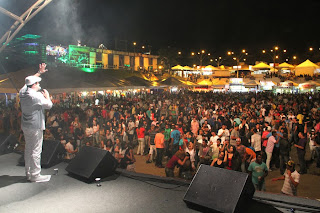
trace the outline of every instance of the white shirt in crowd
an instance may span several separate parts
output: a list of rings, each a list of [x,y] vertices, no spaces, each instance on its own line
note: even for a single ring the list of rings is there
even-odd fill
[[[285,194],[295,196],[297,195],[297,187],[294,186],[291,181],[288,174],[287,175],[287,171],[286,170],[284,174],[285,178],[284,183],[282,188],[281,191]],[[295,171],[291,173],[291,176],[295,182],[299,183],[300,178],[300,174],[295,170]]]
[[[221,143],[223,144],[225,140],[225,138],[230,136],[230,133],[228,129],[223,130],[222,128],[220,129],[219,130],[217,135],[219,135],[217,136],[221,135],[220,139],[221,137]]]
[[[219,136],[217,135],[213,136],[210,137],[210,142],[217,143],[217,139],[219,139]]]
[[[261,151],[261,135],[257,133],[254,133],[251,137],[251,146],[255,149],[256,153],[257,151]]]

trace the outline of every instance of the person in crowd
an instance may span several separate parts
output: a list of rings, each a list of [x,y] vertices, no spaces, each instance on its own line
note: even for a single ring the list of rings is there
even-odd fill
[[[241,144],[241,138],[237,138],[236,141],[236,150],[239,154],[241,161],[241,170],[242,172],[246,172],[245,166],[246,160],[246,148],[245,146]]]
[[[226,152],[222,151],[220,153],[219,151],[218,157],[214,158],[213,161],[212,161],[210,166],[212,166],[220,168],[225,168],[225,162],[226,164],[225,159],[226,161],[225,157],[225,153]]]
[[[203,139],[205,140],[202,140],[202,143],[199,148],[199,154],[198,152],[199,158],[199,165],[202,164],[210,165],[212,160],[212,150],[208,145],[208,144],[207,140]]]
[[[254,133],[251,137],[251,145],[254,149],[256,153],[258,153],[262,151],[261,146],[261,136],[258,132],[257,129],[253,129],[253,133]]]
[[[291,160],[289,160],[286,164],[286,170],[283,176],[277,178],[273,178],[272,181],[283,180],[284,180],[283,186],[281,190],[282,193],[287,195],[296,196],[297,196],[297,190],[300,180],[300,175],[295,169],[295,162]]]
[[[270,167],[270,164],[273,152],[274,146],[275,144],[279,142],[280,138],[279,136],[277,140],[276,139],[276,133],[277,135],[276,131],[272,131],[272,135],[268,138],[266,149],[265,149],[267,157],[266,161],[266,165],[267,165],[269,171],[272,171]]]
[[[115,141],[113,151],[114,149],[114,156],[115,158],[118,162],[119,164],[121,160],[121,152],[120,154],[121,147],[121,143],[119,138],[116,138]]]
[[[221,139],[219,138],[215,141],[217,142],[209,142],[210,147],[212,150],[212,159],[214,159],[218,157],[220,152],[225,150],[222,149],[223,145],[221,143]]]
[[[149,137],[148,142],[149,152],[148,157],[146,163],[152,163],[154,157],[154,153],[155,155],[157,150],[156,151],[155,141],[155,137],[159,130],[159,127],[157,126],[151,125],[151,128],[149,132]]]
[[[176,153],[179,149],[179,143],[181,136],[181,132],[179,130],[179,125],[174,125],[175,129],[172,131],[170,136],[171,140],[171,144],[170,144],[172,147],[171,151],[172,153]]]
[[[119,163],[120,168],[135,172],[135,168],[134,164],[136,160],[135,159],[133,152],[132,146],[130,144],[123,142],[121,145],[121,150],[119,150],[119,154],[120,164]]]
[[[288,134],[286,133],[284,133],[282,139],[281,137],[279,142],[280,144],[279,150],[280,166],[280,174],[283,175],[285,171],[286,167],[285,163],[289,161],[289,155],[291,148],[288,138]]]
[[[191,165],[192,171],[195,171],[196,169],[195,158],[196,152],[194,148],[194,144],[192,142],[188,142],[188,144],[186,148],[185,147],[185,152],[189,154],[190,158]]]
[[[133,118],[129,118],[128,127],[128,140],[131,145],[133,145],[133,141],[135,128],[135,124],[133,120],[131,119]]]
[[[246,150],[245,157],[245,172],[248,172],[248,168],[251,162],[255,161],[256,159],[257,154],[256,153],[253,147],[246,147],[245,150]],[[258,154],[261,154],[261,152],[258,152]]]
[[[262,155],[260,152],[258,155],[257,153],[256,160],[252,162],[251,162],[248,168],[249,175],[251,176],[253,185],[257,191],[266,191],[265,184],[265,178],[268,174],[268,169],[265,163],[263,162],[262,161]]]
[[[241,171],[241,159],[238,152],[236,151],[236,147],[232,145],[228,145],[225,152],[225,160],[224,160],[226,163],[226,169],[231,170],[237,171]]]
[[[303,133],[303,131],[299,131],[298,136],[299,138],[298,143],[294,144],[297,150],[298,157],[300,168],[299,174],[305,174],[307,173],[307,169],[306,165],[305,156],[306,151],[305,150],[307,142],[306,131],[307,133],[307,124],[305,124],[305,129]]]
[[[105,140],[106,140],[110,139],[112,142],[113,144],[115,141],[115,139],[113,133],[108,129],[106,129],[106,131]]]
[[[194,135],[198,135],[198,130],[199,132],[200,126],[199,121],[198,121],[196,116],[194,116],[192,121],[191,122],[191,131]]]
[[[142,124],[140,124],[136,130],[138,141],[137,155],[142,155],[144,154],[145,140],[145,131],[146,131]]]
[[[93,143],[93,128],[91,124],[90,126],[87,122],[85,132],[85,138],[86,144],[89,143],[92,147]]]
[[[230,144],[236,146],[236,139],[239,138],[240,138],[239,129],[239,125],[237,124],[235,124],[235,126],[233,130],[231,131],[230,140]]]
[[[179,165],[180,167],[185,165],[187,161],[190,158],[188,154],[186,154],[184,150],[178,150],[172,157],[168,162],[166,165],[165,169],[166,177],[174,177],[174,171],[175,167]]]
[[[163,154],[164,156],[165,144],[164,133],[164,129],[160,129],[160,133],[159,131],[155,136],[155,140],[154,138],[156,150],[157,155],[156,157],[156,161],[155,165],[159,168],[164,168],[162,164]],[[159,127],[156,128],[159,129]]]
[[[169,124],[167,122],[165,125],[165,130],[164,134],[165,138],[165,156],[170,157],[171,157],[170,154],[169,147],[171,139],[171,131],[172,131]]]
[[[68,140],[67,144],[65,146],[66,154],[65,158],[66,160],[70,160],[74,158],[76,153],[78,152],[78,150],[76,141]]]
[[[97,122],[97,120],[93,120],[92,128],[93,132],[92,131],[93,144],[94,146],[99,147],[100,143],[100,131],[99,133],[100,126]]]
[[[74,134],[73,136],[76,141],[77,144],[77,148],[80,149],[81,149],[82,143],[83,140],[85,136],[84,133],[83,129],[81,125],[78,126],[78,127],[74,129]]]
[[[43,137],[45,141],[46,140],[54,140],[55,138],[51,132],[50,129],[45,129],[45,133]]]
[[[224,124],[222,124],[221,130],[220,128],[217,134],[220,139],[221,137],[221,141],[223,144],[226,138],[230,139],[229,138],[230,134],[228,129],[225,128],[228,127]]]
[[[108,140],[103,141],[103,145],[104,144],[102,149],[103,149],[111,153],[112,155],[113,153],[113,151],[114,147],[112,142],[111,139],[106,139]]]

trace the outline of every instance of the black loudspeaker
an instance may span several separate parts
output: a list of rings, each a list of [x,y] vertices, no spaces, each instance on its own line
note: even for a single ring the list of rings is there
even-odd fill
[[[230,170],[207,166],[202,164],[199,168],[188,189],[183,199],[188,205],[191,208],[197,209],[203,212],[244,212],[245,204],[252,199],[255,190],[253,185],[251,179],[247,173],[243,173]]]
[[[63,160],[65,154],[65,150],[63,146],[60,142],[61,141],[49,140],[44,140],[43,143],[41,157],[41,166],[44,168],[49,168],[59,163]],[[22,156],[19,160],[18,164],[23,166],[25,165],[24,156],[23,154]]]
[[[112,156],[110,152],[94,147],[84,146],[80,151],[75,157],[75,158],[71,160],[68,166],[66,167],[66,171],[72,176],[83,181],[88,183],[93,182],[97,178],[104,178],[108,176],[112,175],[117,167],[117,163],[116,159]]]
[[[18,147],[19,143],[16,137],[13,135],[0,134],[0,155],[1,155],[13,152],[17,147]]]
[[[44,140],[43,145],[41,157],[41,166],[45,168],[48,168],[53,166],[61,162],[62,161],[66,151],[60,141],[52,140]]]

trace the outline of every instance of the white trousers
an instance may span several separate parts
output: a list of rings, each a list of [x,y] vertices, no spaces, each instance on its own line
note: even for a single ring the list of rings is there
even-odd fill
[[[31,129],[23,128],[24,135],[25,141],[25,151],[24,155],[25,161],[25,167],[26,175],[30,175],[34,177],[35,176],[40,175],[41,169],[41,156],[43,140],[43,130],[37,129]]]
[[[270,163],[272,158],[272,153],[273,155],[272,151],[270,154],[270,152],[266,152],[267,157],[266,162],[266,164],[269,171],[270,167]]]
[[[141,154],[142,156],[144,154],[145,142],[144,138],[138,138],[138,142],[137,155]]]

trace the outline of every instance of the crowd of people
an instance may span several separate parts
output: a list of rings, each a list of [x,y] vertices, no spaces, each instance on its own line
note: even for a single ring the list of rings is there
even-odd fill
[[[60,140],[66,151],[65,159],[71,160],[83,146],[94,146],[111,152],[119,163],[119,167],[133,171],[135,167],[136,155],[146,155],[146,163],[155,163],[156,167],[164,169],[167,177],[178,176],[182,178],[190,179],[201,164],[243,172],[249,173],[257,190],[265,190],[264,178],[275,168],[280,168],[281,179],[285,177],[289,185],[282,189],[282,193],[295,195],[300,175],[308,172],[305,153],[307,148],[311,151],[311,159],[320,167],[319,155],[320,147],[320,97],[319,93],[311,94],[276,94],[264,92],[260,93],[202,93],[182,90],[177,93],[170,93],[164,91],[144,96],[138,94],[127,97],[106,97],[97,102],[94,97],[81,100],[77,103],[70,103],[66,109],[65,104],[54,104],[53,108],[46,112],[46,127],[44,139]],[[19,140],[23,142],[23,135],[20,129],[21,112],[14,107],[2,109],[2,128],[6,131],[18,131]],[[298,162],[293,162],[291,149],[296,149]],[[294,169],[299,164],[299,173]],[[295,184],[289,184],[292,178]]]

